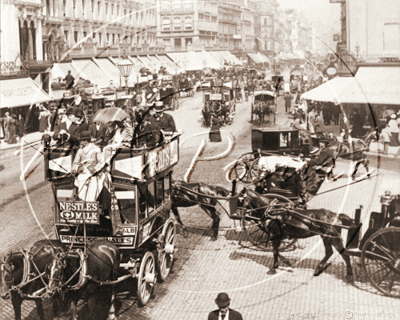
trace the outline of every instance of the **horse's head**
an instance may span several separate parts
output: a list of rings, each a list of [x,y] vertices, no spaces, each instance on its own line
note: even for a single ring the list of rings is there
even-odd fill
[[[4,257],[2,262],[0,264],[0,295],[2,299],[9,299],[10,297],[10,291],[13,284],[14,286],[14,274],[15,266],[11,259],[12,257],[12,253],[6,257]]]
[[[47,293],[52,296],[61,290],[62,286],[64,282],[65,274],[65,270],[67,266],[67,253],[56,252],[58,253],[53,254],[53,259],[50,264],[47,265],[46,270],[46,274],[48,275],[49,281],[47,288]]]

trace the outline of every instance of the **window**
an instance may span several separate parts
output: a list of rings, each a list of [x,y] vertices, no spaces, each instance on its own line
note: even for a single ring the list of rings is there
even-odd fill
[[[174,17],[174,30],[181,30],[181,18],[179,17]]]
[[[64,35],[65,41],[68,41],[68,31],[64,31]]]
[[[185,30],[191,30],[192,28],[192,18],[191,16],[187,16],[186,18],[185,16]]]
[[[147,187],[148,192],[147,196],[148,212],[149,216],[154,210],[155,202],[155,186],[154,182],[152,182],[148,184],[148,189]]]
[[[106,16],[108,13],[108,3],[107,2],[105,6]]]
[[[163,31],[167,31],[171,30],[170,19],[171,18],[165,17],[162,20],[162,29]]]
[[[185,38],[185,43],[186,47],[190,42],[192,45],[192,38]]]
[[[83,36],[86,37],[87,36],[87,32],[83,32]]]
[[[112,45],[115,45],[115,34],[112,34]]]
[[[115,14],[114,13],[114,4],[111,4],[111,15]]]
[[[94,40],[96,38],[96,34],[97,33],[93,32],[92,37]]]
[[[97,3],[98,7],[98,15],[100,16],[101,2],[100,1]]]
[[[119,5],[117,5],[116,12],[117,16],[119,16]]]
[[[76,44],[78,41],[78,32],[76,31],[74,31],[74,40]]]
[[[98,45],[101,46],[102,42],[102,33],[97,34],[99,35],[99,39],[97,40],[99,40]]]
[[[108,32],[106,36],[107,40],[109,46],[109,40],[110,36],[109,38],[110,34]]]
[[[63,13],[65,17],[66,11],[66,0],[63,0]]]
[[[399,53],[400,51],[400,32],[399,23],[385,23],[384,26],[384,35],[383,44],[385,53]]]
[[[177,48],[181,48],[181,39],[179,38],[175,38],[174,41],[174,47]]]
[[[92,6],[91,10],[92,8],[92,14],[94,12],[94,8],[95,4],[94,5],[94,0],[91,0],[91,8]]]
[[[163,184],[163,179],[156,181],[156,189],[155,204],[157,208],[161,206],[163,202],[164,195]]]

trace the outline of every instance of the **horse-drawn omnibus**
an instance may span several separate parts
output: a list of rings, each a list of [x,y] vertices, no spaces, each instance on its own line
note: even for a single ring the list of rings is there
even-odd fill
[[[173,168],[179,162],[179,135],[174,135],[156,147],[148,148],[109,148],[108,152],[110,161],[103,167],[101,174],[89,177],[99,184],[96,190],[101,190],[97,198],[92,201],[82,200],[72,169],[77,149],[53,147],[46,141],[44,146],[45,158],[45,178],[52,183],[54,194],[55,235],[62,243],[84,251],[89,244],[99,240],[106,240],[114,244],[120,251],[120,267],[129,270],[128,277],[138,278],[138,297],[142,305],[148,303],[157,274],[161,281],[165,280],[170,271],[173,259],[175,228],[173,221],[170,217],[171,201],[171,185]],[[117,282],[128,278],[124,275]],[[157,258],[152,254],[157,250]],[[119,228],[119,233],[114,232]]]
[[[274,114],[274,125],[276,120],[275,116],[275,112],[276,108],[275,103],[275,93],[268,91],[255,91],[254,96],[254,100],[251,105],[251,122],[253,122],[255,116],[258,116],[260,125],[264,124],[264,120],[265,116],[269,116],[270,114]]]

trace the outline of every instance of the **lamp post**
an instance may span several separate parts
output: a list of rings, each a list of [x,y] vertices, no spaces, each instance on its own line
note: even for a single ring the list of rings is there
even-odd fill
[[[129,62],[124,62],[122,61],[117,65],[122,76],[123,77],[125,78],[126,88],[128,88],[128,79],[131,73],[133,66],[133,64]]]

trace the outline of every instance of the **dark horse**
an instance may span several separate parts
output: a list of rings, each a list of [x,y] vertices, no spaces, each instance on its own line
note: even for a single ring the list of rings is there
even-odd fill
[[[75,251],[57,255],[53,259],[52,263],[49,268],[49,292],[53,299],[53,309],[55,314],[59,315],[69,311],[70,315],[73,320],[77,320],[77,303],[81,298],[88,303],[88,311],[90,319],[99,319],[99,314],[102,306],[111,307],[110,312],[114,312],[113,300],[112,298],[113,290],[112,285],[99,286],[101,281],[116,280],[120,261],[118,248],[113,244],[106,240],[98,240],[87,246],[87,258],[80,255]]]
[[[180,180],[172,181],[172,210],[178,223],[181,225],[185,237],[187,237],[187,231],[180,218],[177,207],[190,207],[198,205],[213,219],[212,229],[213,233],[211,240],[214,241],[217,239],[220,219],[216,211],[215,207],[217,203],[218,197],[227,197],[231,192],[221,186],[215,186],[203,183],[188,183]]]
[[[327,268],[327,261],[333,255],[332,245],[340,253],[346,263],[347,271],[347,280],[352,282],[352,269],[349,256],[345,254],[345,250],[343,245],[343,241],[340,235],[340,228],[334,226],[340,224],[348,226],[352,226],[355,222],[350,217],[344,214],[336,214],[330,210],[322,209],[304,210],[287,208],[273,213],[267,218],[264,216],[266,208],[270,205],[272,201],[252,190],[244,188],[240,193],[238,197],[243,197],[243,207],[249,209],[256,209],[251,211],[252,215],[261,219],[260,229],[268,234],[273,248],[274,261],[273,266],[268,272],[268,274],[275,274],[279,264],[279,258],[286,264],[291,266],[290,261],[279,253],[279,247],[281,243],[285,238],[296,239],[307,238],[319,235],[321,236],[325,249],[325,256],[318,265],[313,276],[317,276]]]
[[[34,300],[36,304],[38,313],[40,320],[45,320],[42,302],[39,294],[37,299],[32,294],[46,287],[40,278],[30,282],[29,281],[34,275],[28,275],[27,263],[29,263],[30,273],[34,273],[37,277],[37,271],[41,272],[45,272],[47,267],[53,259],[54,253],[58,253],[65,252],[65,247],[59,240],[41,240],[34,243],[30,251],[32,261],[28,262],[24,257],[23,252],[10,253],[0,264],[0,275],[1,279],[0,288],[0,292],[1,298],[6,299],[10,298],[13,306],[16,320],[21,320],[21,307],[23,300]],[[21,291],[13,290],[13,286],[20,288]],[[22,282],[26,283],[24,286]],[[38,268],[36,269],[33,264]],[[40,293],[46,293],[44,291]]]

